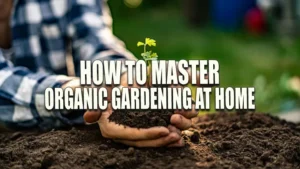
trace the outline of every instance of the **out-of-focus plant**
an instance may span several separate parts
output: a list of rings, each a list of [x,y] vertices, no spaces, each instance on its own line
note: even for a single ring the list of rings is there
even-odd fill
[[[279,79],[278,81],[270,82],[272,83],[267,83],[267,79],[263,76],[259,76],[255,79],[254,84],[254,86],[256,90],[256,94],[255,94],[257,109],[261,111],[268,111],[274,113],[284,111],[288,111],[300,107],[300,78],[298,77],[292,77],[287,74],[282,74]]]
[[[289,78],[288,84],[289,90],[290,90],[298,94],[300,98],[300,78],[298,77],[294,77],[290,79]]]

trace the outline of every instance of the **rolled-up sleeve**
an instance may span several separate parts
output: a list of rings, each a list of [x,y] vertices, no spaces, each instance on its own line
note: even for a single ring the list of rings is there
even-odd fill
[[[4,57],[0,50],[0,123],[5,126],[9,128],[25,129],[27,128],[38,127],[42,129],[47,129],[60,126],[64,123],[68,123],[68,121],[65,121],[60,118],[61,113],[53,111],[46,111],[44,104],[44,93],[46,88],[50,88],[61,87],[61,85],[72,79],[70,77],[64,76],[49,75],[41,73],[34,73],[30,72],[27,68],[23,67],[15,67],[8,61]]]

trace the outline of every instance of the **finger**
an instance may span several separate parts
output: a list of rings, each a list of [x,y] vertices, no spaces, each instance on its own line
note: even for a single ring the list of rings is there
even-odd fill
[[[198,111],[196,110],[195,109],[195,102],[192,98],[191,102],[192,100],[192,109],[190,110],[182,110],[184,109],[179,110],[175,110],[174,113],[176,114],[180,114],[189,119],[196,117],[198,115]],[[183,86],[179,85],[171,85],[170,88],[184,88]]]
[[[175,114],[179,114],[185,117],[186,118],[190,119],[196,117],[198,115],[198,111],[196,109],[195,111],[195,106],[193,103],[192,108],[191,110],[175,110]]]
[[[181,138],[181,139],[174,143],[169,144],[167,147],[183,147],[185,144],[185,142],[183,138]]]
[[[170,133],[169,135],[164,137],[152,140],[143,140],[139,141],[121,140],[114,140],[117,142],[131,146],[140,147],[159,147],[166,146],[175,142],[179,142],[177,141],[181,139],[181,137],[176,133]]]
[[[87,111],[83,114],[85,115],[83,116],[86,123],[93,123],[97,122],[100,118],[101,116],[101,112],[99,111]]]
[[[170,132],[172,132],[176,133],[181,136],[181,131],[174,126],[173,125],[169,125],[168,128]]]
[[[177,128],[183,130],[185,130],[191,127],[192,123],[192,121],[191,120],[186,118],[179,114],[175,114],[171,116],[171,120],[170,120],[172,125],[173,125]]]
[[[117,139],[136,140],[144,140],[155,139],[166,136],[167,135],[170,133],[168,129],[164,127],[155,127],[147,129],[141,129],[133,128],[126,126],[126,127],[122,125],[118,125],[114,123],[111,122],[109,122],[113,124],[107,126],[108,128],[109,129],[104,130],[109,132],[108,137],[113,139]]]

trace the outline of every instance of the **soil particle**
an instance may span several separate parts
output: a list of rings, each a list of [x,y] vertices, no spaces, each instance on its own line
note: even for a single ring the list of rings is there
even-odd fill
[[[231,128],[235,130],[237,130],[241,128],[241,122],[237,122],[239,123],[235,123],[231,125]]]
[[[208,155],[206,158],[206,161],[209,162],[213,161],[214,159],[212,155]]]
[[[32,164],[31,168],[35,169],[39,169],[43,166],[41,164],[36,162],[37,163]]]
[[[106,150],[110,148],[106,145],[104,144],[100,144],[102,145],[99,145],[98,149],[101,150]]]
[[[15,140],[22,136],[22,133],[20,132],[16,132],[14,133],[10,136],[10,140]]]
[[[72,168],[80,169],[91,168],[108,168],[125,169],[129,168],[138,169],[153,169],[165,168],[169,169],[196,168],[218,168],[244,169],[248,168],[283,169],[293,169],[300,168],[300,133],[297,128],[299,125],[283,121],[271,116],[255,113],[240,113],[236,114],[222,113],[207,115],[192,120],[195,122],[192,128],[187,131],[183,132],[186,143],[186,147],[180,148],[135,148],[115,143],[102,137],[99,130],[98,126],[87,126],[74,128],[68,131],[64,130],[57,130],[46,133],[40,133],[32,131],[22,132],[16,139],[9,139],[16,133],[0,133],[0,163],[1,169],[20,168],[44,169],[49,168],[53,169]]]
[[[264,162],[270,161],[271,160],[270,156],[272,155],[272,151],[267,151],[265,152],[261,155],[260,160],[262,160]]]
[[[184,158],[186,154],[185,153],[181,153],[180,156],[182,158]]]
[[[70,131],[70,135],[71,134],[75,135],[77,132],[76,128],[74,127],[72,127]]]
[[[113,159],[108,159],[105,163],[104,167],[107,168],[114,167],[117,163],[117,159],[115,158],[111,158]]]
[[[300,132],[300,125],[295,128],[295,129]]]
[[[51,154],[47,155],[46,155],[43,159],[41,163],[41,168],[48,168],[52,165],[53,161],[53,155]]]
[[[12,166],[12,169],[23,169],[23,166],[21,165],[16,165]]]
[[[136,150],[132,147],[129,147],[126,153],[128,155],[133,155],[135,151]]]

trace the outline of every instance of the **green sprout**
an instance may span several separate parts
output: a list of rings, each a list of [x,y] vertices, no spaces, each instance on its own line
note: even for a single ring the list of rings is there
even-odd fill
[[[141,55],[146,62],[147,62],[148,66],[151,66],[151,61],[153,60],[157,60],[158,56],[157,53],[153,53],[152,51],[147,51],[147,46],[151,47],[154,46],[155,48],[156,44],[156,40],[148,38],[147,39],[146,37],[145,42],[138,42],[137,45],[138,47],[142,46],[144,47],[144,51]]]
[[[152,47],[152,46],[155,47],[156,45],[156,40],[150,38],[146,38],[145,41],[146,42],[140,42],[140,40],[137,44],[138,47],[143,46],[144,50],[144,51],[141,55],[146,62],[149,69],[151,71],[151,66],[152,60],[157,60],[158,56],[157,53],[155,53],[151,51],[147,51],[147,46]],[[148,83],[150,80],[149,80],[151,72],[149,72],[147,75],[148,79]]]

